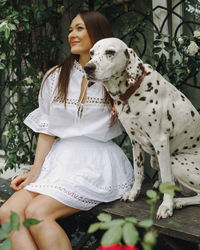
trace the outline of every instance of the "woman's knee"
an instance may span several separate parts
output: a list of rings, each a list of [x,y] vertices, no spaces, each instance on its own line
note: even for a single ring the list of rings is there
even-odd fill
[[[35,204],[30,204],[26,207],[25,212],[25,218],[27,219],[34,218],[32,219],[42,220],[47,219],[47,214],[45,213],[45,209],[38,204],[38,205],[34,203]]]

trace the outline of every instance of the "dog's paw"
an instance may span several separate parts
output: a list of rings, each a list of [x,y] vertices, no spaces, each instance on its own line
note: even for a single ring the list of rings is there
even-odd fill
[[[159,208],[158,209],[156,216],[157,219],[166,218],[167,218],[173,215],[173,208],[164,204],[161,204]]]
[[[174,201],[174,209],[181,209],[183,207],[182,198],[175,198]]]
[[[123,201],[132,201],[132,202],[136,200],[139,195],[140,191],[141,190],[133,191],[135,190],[131,190],[125,193],[124,194],[121,199]]]

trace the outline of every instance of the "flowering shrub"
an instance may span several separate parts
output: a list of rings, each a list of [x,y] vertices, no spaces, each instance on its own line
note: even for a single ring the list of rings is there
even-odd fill
[[[156,69],[163,75],[167,76],[169,78],[170,82],[174,84],[178,88],[179,88],[190,79],[196,81],[196,76],[200,69],[200,30],[196,30],[193,32],[193,36],[182,35],[179,37],[174,39],[172,43],[166,42],[166,36],[159,34],[154,41],[153,57],[155,64]]]
[[[99,250],[137,250],[141,249],[148,250],[152,250],[156,244],[157,239],[158,235],[156,230],[153,227],[153,222],[154,208],[156,203],[160,196],[161,195],[153,190],[148,190],[146,193],[148,198],[147,202],[150,206],[150,217],[144,220],[139,221],[134,217],[127,217],[123,219],[112,219],[111,215],[103,213],[101,213],[96,217],[99,221],[91,225],[88,230],[89,233],[93,233],[98,230],[106,230],[102,237],[101,242],[101,246],[97,249]],[[178,187],[174,186],[169,183],[164,183],[159,186],[159,190],[161,194],[167,193],[173,196],[175,192],[180,190]],[[177,226],[178,224],[174,222],[170,222],[170,224]],[[143,233],[139,232],[138,228],[143,228]]]

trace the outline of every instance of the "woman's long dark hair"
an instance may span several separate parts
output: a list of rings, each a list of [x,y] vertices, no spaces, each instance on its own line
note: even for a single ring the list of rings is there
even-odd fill
[[[113,34],[111,26],[106,17],[100,13],[96,11],[84,11],[86,12],[81,12],[76,15],[80,15],[85,25],[92,44],[94,44],[99,40],[105,38],[113,37]],[[64,61],[64,62],[59,65],[50,72],[50,74],[54,72],[55,69],[59,68],[61,69],[58,81],[58,87],[57,85],[58,94],[58,98],[63,102],[66,104],[69,82],[70,77],[70,73],[74,63],[74,60],[78,60],[79,59],[79,55],[70,54]]]

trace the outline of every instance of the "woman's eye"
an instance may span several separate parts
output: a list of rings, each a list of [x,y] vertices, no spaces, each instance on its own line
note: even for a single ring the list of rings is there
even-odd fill
[[[76,28],[78,29],[76,30],[80,30],[79,31],[84,29],[84,28],[80,26]]]
[[[68,32],[68,34],[72,32],[71,28]]]

